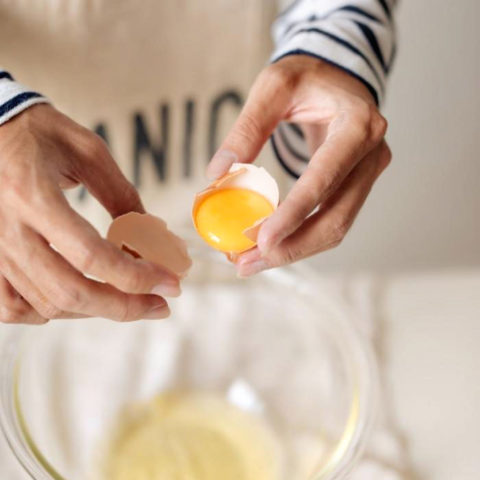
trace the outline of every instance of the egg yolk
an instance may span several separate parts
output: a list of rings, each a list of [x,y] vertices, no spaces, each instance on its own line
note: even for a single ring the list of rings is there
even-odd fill
[[[270,202],[259,193],[246,189],[227,188],[214,191],[203,199],[197,208],[195,216],[196,226],[200,235],[209,245],[218,250],[225,252],[240,253],[253,247],[255,243],[245,236],[243,232],[254,225],[257,221],[270,215],[274,209]]]

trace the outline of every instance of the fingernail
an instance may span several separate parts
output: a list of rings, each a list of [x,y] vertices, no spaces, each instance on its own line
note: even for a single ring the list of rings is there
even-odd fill
[[[168,305],[161,305],[159,306],[157,305],[143,315],[144,320],[145,319],[160,319],[167,318],[170,314],[170,310]]]
[[[153,287],[150,293],[156,295],[161,296],[178,297],[181,293],[181,288],[177,282],[171,282],[167,282],[167,281],[154,287]]]
[[[268,266],[266,261],[262,259],[263,260],[259,260],[249,263],[243,264],[238,267],[238,277],[243,278],[248,277],[256,274],[270,267]]]
[[[238,161],[238,156],[235,152],[228,150],[219,150],[214,156],[208,166],[207,169],[206,175],[209,180],[215,180],[227,173],[232,164]]]

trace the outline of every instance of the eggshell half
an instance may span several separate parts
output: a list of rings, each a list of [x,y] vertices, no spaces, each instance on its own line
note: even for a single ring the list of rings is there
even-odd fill
[[[218,188],[223,188],[223,185],[235,177],[247,172],[247,168],[244,169],[237,169],[231,172],[230,171],[220,178],[212,182],[207,188],[200,192],[196,194],[194,201],[193,208],[193,219],[195,222],[195,212],[197,207],[202,199]]]
[[[196,211],[204,197],[218,189],[235,188],[247,189],[258,193],[265,197],[272,205],[276,209],[279,203],[279,192],[278,185],[274,178],[262,167],[250,164],[238,163],[234,163],[226,174],[213,182],[204,190],[198,193],[195,198],[192,211],[193,223],[196,227]],[[249,239],[255,242],[260,228],[267,217],[259,220],[254,224],[243,232]]]
[[[259,231],[262,225],[268,217],[265,217],[260,219],[251,226],[243,231],[243,234],[252,241],[256,243]]]
[[[198,193],[195,198],[192,211],[194,223],[195,223],[195,215],[196,209],[202,199],[217,189],[234,188],[241,188],[254,191],[264,196],[272,205],[276,209],[279,202],[279,191],[278,186],[274,178],[262,167],[258,167],[252,164],[234,163],[226,174],[213,182],[204,190]]]
[[[115,219],[110,226],[107,235],[107,239],[119,248],[138,258],[142,258],[165,268],[183,278],[187,273],[192,264],[187,249],[185,241],[167,229],[167,224],[161,219],[149,214],[142,214],[134,212],[130,212]]]
[[[271,203],[274,208],[278,207],[279,199],[279,191],[277,183],[273,177],[262,167],[251,164],[234,163],[231,167],[227,175],[217,181],[216,188],[242,188],[254,191],[262,195]]]

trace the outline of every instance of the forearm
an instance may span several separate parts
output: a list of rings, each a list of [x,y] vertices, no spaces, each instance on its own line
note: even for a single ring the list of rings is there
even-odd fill
[[[0,68],[0,125],[1,125],[31,106],[40,103],[48,102],[47,98],[42,95],[15,81],[12,75],[4,69]]]

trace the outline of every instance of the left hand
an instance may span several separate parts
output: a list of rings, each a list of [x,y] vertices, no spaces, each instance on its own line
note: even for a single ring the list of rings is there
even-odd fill
[[[279,207],[264,223],[259,230],[256,247],[235,259],[239,276],[249,276],[266,269],[291,263],[339,245],[349,229],[377,178],[390,162],[391,152],[384,139],[387,123],[378,110],[371,94],[360,81],[336,67],[314,58],[302,55],[286,57],[262,71],[253,86],[240,116],[208,166],[207,175],[211,178],[217,178],[227,172],[233,162],[253,162],[279,122],[284,121],[293,122],[301,126],[312,155],[306,169]]]

